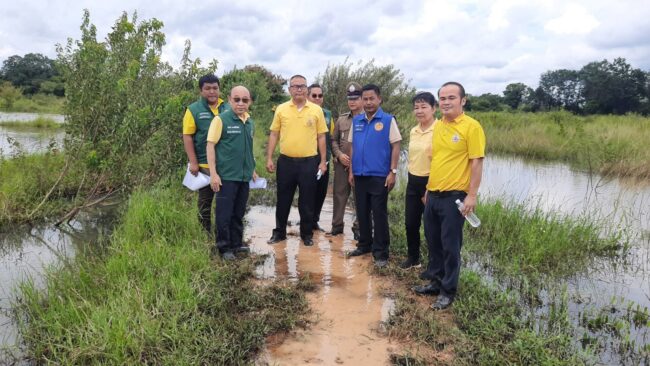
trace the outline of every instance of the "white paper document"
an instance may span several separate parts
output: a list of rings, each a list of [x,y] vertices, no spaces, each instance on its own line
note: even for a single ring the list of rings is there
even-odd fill
[[[267,180],[264,178],[258,177],[255,181],[251,180],[250,182],[249,180],[249,188],[252,189],[266,189],[267,187]]]
[[[189,165],[188,165],[186,173],[183,180],[182,184],[191,190],[196,191],[210,184],[210,177],[207,175],[200,172],[199,171],[195,177],[189,170]]]

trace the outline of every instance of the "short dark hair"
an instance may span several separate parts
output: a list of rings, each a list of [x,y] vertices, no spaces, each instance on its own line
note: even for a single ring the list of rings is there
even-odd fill
[[[366,91],[373,91],[378,95],[376,96],[381,96],[381,94],[379,86],[369,83],[371,84],[367,84],[362,87],[362,93]]]
[[[294,74],[296,75],[291,76],[289,80],[289,84],[293,79],[298,78],[304,78],[302,79],[307,80],[305,76],[298,74]]]
[[[454,81],[451,81],[444,83],[438,91],[438,97],[441,89],[446,86],[453,85],[458,86],[460,90],[460,97],[463,98],[466,96],[464,87],[459,83]]]
[[[203,85],[206,83],[215,83],[220,86],[220,82],[218,78],[218,77],[213,74],[206,74],[199,79],[199,88],[202,89]]]
[[[311,90],[314,88],[321,88],[319,89],[323,90],[322,86],[320,84],[316,83],[312,83],[312,84],[308,86],[308,93],[311,93]]]
[[[418,92],[412,99],[412,104],[414,104],[417,102],[424,102],[431,105],[433,107],[435,107],[437,102],[435,97],[432,93],[428,92],[424,91],[426,92]]]

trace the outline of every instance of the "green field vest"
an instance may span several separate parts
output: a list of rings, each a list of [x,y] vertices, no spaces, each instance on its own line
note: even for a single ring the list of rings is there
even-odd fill
[[[188,106],[188,108],[192,114],[196,125],[196,131],[192,137],[196,156],[199,164],[207,164],[207,156],[206,152],[207,136],[210,124],[215,115],[210,108],[205,98],[201,97],[199,100]],[[219,115],[230,108],[229,104],[222,101],[218,104],[218,108]]]
[[[251,180],[255,166],[255,161],[253,155],[253,147],[254,121],[249,117],[245,124],[231,109],[220,115],[223,125],[220,139],[216,145],[217,169],[217,173],[222,180],[231,181],[247,182]]]

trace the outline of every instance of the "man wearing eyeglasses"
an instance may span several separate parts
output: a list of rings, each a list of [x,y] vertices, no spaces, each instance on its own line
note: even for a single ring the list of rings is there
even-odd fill
[[[297,186],[299,191],[300,235],[305,246],[313,246],[313,221],[316,185],[318,170],[323,173],[327,170],[326,159],[326,137],[327,127],[322,109],[317,105],[307,100],[307,87],[306,78],[301,75],[295,75],[290,78],[289,89],[291,100],[280,105],[276,108],[268,140],[266,169],[271,173],[276,171],[276,167],[272,159],[274,150],[279,139],[280,155],[277,161],[276,183],[277,187],[276,225],[271,238],[266,242],[273,244],[286,239],[286,229],[288,217],[296,188]]]
[[[200,170],[203,174],[209,174],[209,168],[207,160],[206,145],[206,138],[210,124],[214,117],[227,110],[230,107],[220,97],[220,83],[218,78],[212,74],[201,76],[199,80],[200,97],[199,100],[189,105],[183,118],[183,138],[184,148],[188,159],[190,172],[196,176]],[[198,219],[204,229],[209,233],[211,232],[211,210],[213,199],[215,194],[209,185],[198,190]]]
[[[329,180],[329,165],[331,154],[331,135],[333,131],[332,114],[330,110],[323,108],[324,96],[322,87],[319,84],[315,83],[308,86],[308,100],[322,108],[324,115],[328,131],[326,133],[326,154],[327,164],[326,169],[322,174],[321,178],[317,180],[314,211],[313,230],[324,231],[319,224],[320,215],[327,191]]]
[[[216,237],[216,245],[212,253],[219,252],[223,259],[228,260],[236,259],[234,253],[242,247],[243,227],[243,218],[249,194],[249,180],[258,178],[255,172],[255,161],[253,155],[253,138],[255,125],[248,112],[252,100],[248,89],[242,86],[234,86],[231,91],[229,101],[232,109],[214,117],[209,129],[207,139],[207,157],[210,174],[210,187],[216,194],[216,204],[219,209],[215,211],[217,232]]]

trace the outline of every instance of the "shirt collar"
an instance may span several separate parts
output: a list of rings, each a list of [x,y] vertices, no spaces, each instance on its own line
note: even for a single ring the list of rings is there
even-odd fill
[[[462,113],[454,119],[452,120],[447,120],[443,117],[441,120],[446,123],[458,123],[464,118],[465,114],[464,112]]]
[[[375,113],[371,118],[368,118],[368,116],[364,111],[364,118],[368,123],[378,117],[380,120],[384,113],[380,106]]]
[[[424,134],[433,130],[433,127],[437,120],[434,120],[433,123],[424,130],[422,130],[420,125],[419,122],[416,126],[416,131],[419,133]]]

